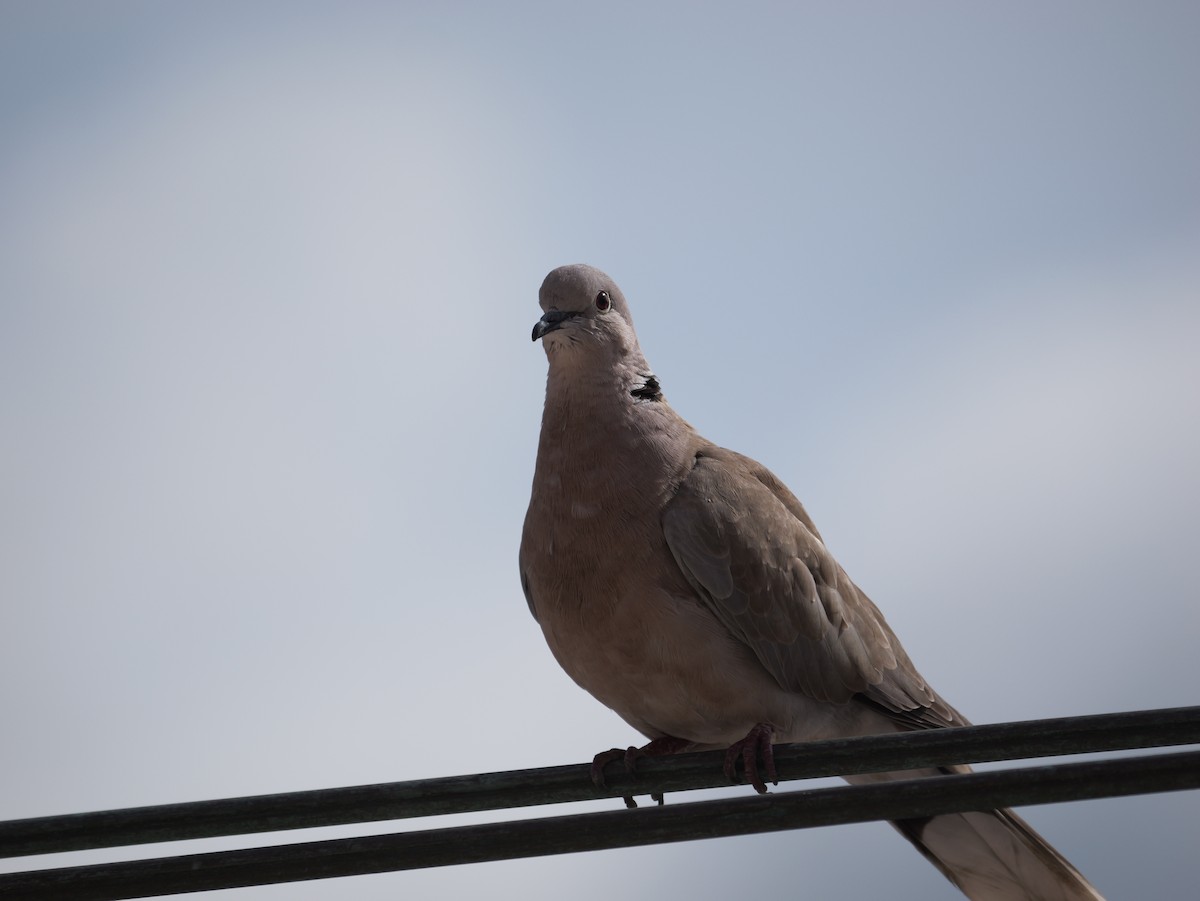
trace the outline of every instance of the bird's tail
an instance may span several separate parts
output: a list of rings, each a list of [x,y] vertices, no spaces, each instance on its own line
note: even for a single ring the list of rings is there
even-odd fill
[[[1010,809],[960,813],[897,821],[891,824],[972,901],[1103,901],[1103,897],[1070,862]],[[935,774],[909,772],[856,778],[849,781],[874,781],[880,778],[901,778]],[[966,772],[968,767],[952,767],[949,771]]]

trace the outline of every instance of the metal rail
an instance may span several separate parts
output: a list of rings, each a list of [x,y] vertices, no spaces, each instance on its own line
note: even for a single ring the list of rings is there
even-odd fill
[[[266,847],[0,875],[0,896],[27,899],[119,899],[571,852],[998,807],[1057,802],[1200,787],[1200,750],[865,785],[778,793],[630,811],[623,810]],[[613,765],[607,792],[592,786],[586,765],[578,765],[0,822],[0,857],[536,805],[723,786],[720,751],[641,760],[636,777]],[[775,754],[780,781],[965,763],[1200,743],[1200,706],[992,725],[777,746]]]

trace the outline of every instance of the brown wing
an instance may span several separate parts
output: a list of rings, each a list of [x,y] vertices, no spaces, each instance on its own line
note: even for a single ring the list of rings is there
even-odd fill
[[[774,475],[753,460],[722,448],[708,447],[697,455],[694,467],[663,512],[662,523],[665,539],[681,570],[701,599],[730,631],[752,649],[762,664],[784,688],[826,701],[846,702],[857,696],[912,727],[939,727],[966,722],[924,682],[874,604],[856,587],[826,549],[802,505]]]

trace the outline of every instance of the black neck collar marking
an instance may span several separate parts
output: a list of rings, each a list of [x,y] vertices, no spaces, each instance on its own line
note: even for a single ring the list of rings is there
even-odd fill
[[[651,373],[645,376],[645,382],[639,387],[635,388],[630,392],[633,397],[640,399],[652,401],[661,401],[663,397],[660,384],[655,375]]]

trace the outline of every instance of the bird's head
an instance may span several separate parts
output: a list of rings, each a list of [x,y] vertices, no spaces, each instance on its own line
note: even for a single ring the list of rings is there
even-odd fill
[[[542,340],[548,358],[568,357],[580,362],[589,359],[621,360],[640,353],[630,313],[623,294],[611,278],[596,268],[581,263],[556,268],[546,276],[539,293],[539,302],[544,314],[533,327],[532,340]]]

